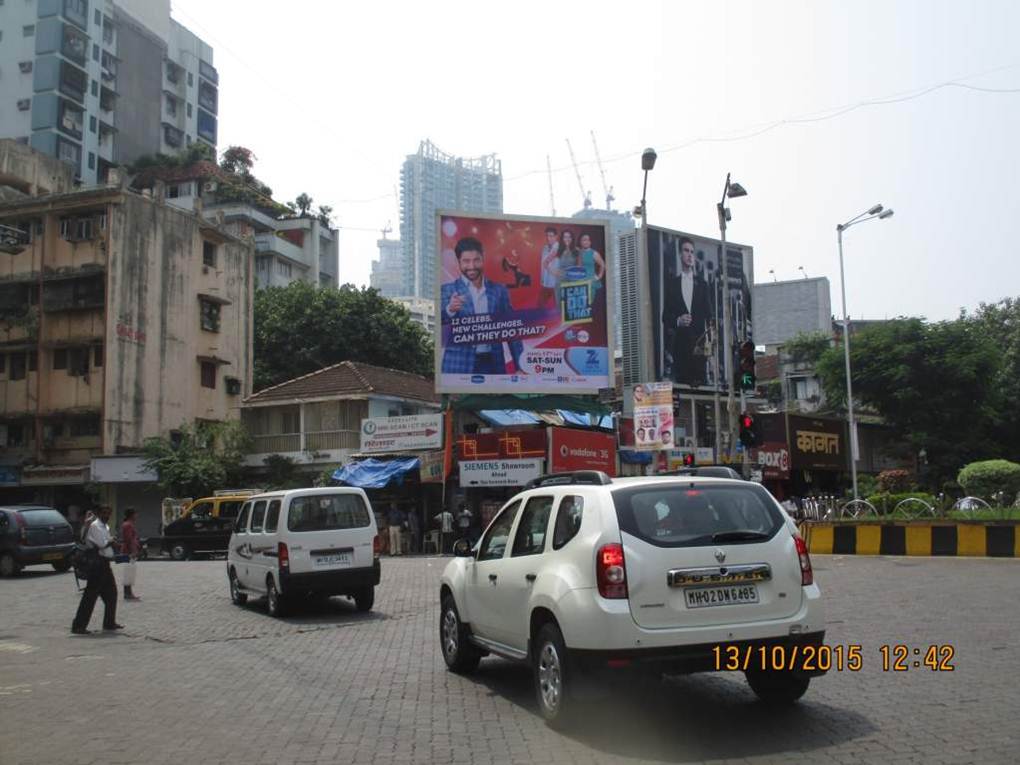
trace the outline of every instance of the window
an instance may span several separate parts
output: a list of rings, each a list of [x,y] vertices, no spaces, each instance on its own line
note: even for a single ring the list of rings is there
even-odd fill
[[[100,50],[98,44],[93,44],[92,49],[92,57],[94,61],[100,61]]]
[[[61,93],[79,101],[83,101],[88,82],[88,79],[84,71],[65,61],[61,62],[60,71],[59,89]]]
[[[27,366],[25,353],[18,352],[10,355],[8,379],[12,381],[21,380],[26,377]]]
[[[515,518],[520,507],[520,501],[517,501],[504,509],[489,527],[481,543],[477,557],[478,561],[498,559],[502,558],[509,540],[509,535]]]
[[[214,66],[201,59],[199,61],[199,71],[200,75],[215,84],[218,84],[218,73]]]
[[[92,96],[98,96],[98,82],[95,80],[91,80],[91,92]]]
[[[177,113],[177,105],[176,98],[170,94],[166,94],[166,107],[168,115],[172,117],[176,117]]]
[[[21,423],[10,423],[6,425],[7,434],[6,445],[9,447],[23,447],[26,445],[25,436],[25,429]]]
[[[215,243],[207,241],[203,241],[203,264],[207,266],[216,267],[216,254],[217,248]]]
[[[224,518],[235,518],[242,503],[238,501],[226,501],[220,503],[219,510],[219,517]]]
[[[192,118],[193,109],[192,104],[188,103],[186,105],[186,113],[188,118]]]
[[[201,328],[206,331],[213,332],[219,332],[220,324],[221,304],[205,299],[200,299],[200,308]]]
[[[89,128],[90,132],[95,133],[97,132],[97,118],[94,116],[90,116],[89,121]]]
[[[80,168],[81,154],[81,148],[79,145],[58,137],[57,146],[57,154],[59,159],[73,165],[76,169]]]
[[[174,199],[180,197],[180,189],[179,185],[174,184],[167,187],[166,192],[166,197],[169,199]]]
[[[52,370],[67,370],[67,348],[59,348],[54,350],[53,355],[53,363]]]
[[[300,411],[289,411],[285,410],[281,412],[282,433],[287,434],[300,433]]]
[[[104,363],[104,345],[100,344],[93,347],[93,366],[96,368],[102,368]]]
[[[38,367],[38,357],[37,353],[32,351],[27,351],[27,366],[29,372],[33,372],[37,371]]]
[[[261,532],[263,529],[266,507],[266,500],[255,502],[253,510],[250,531],[253,532]]]
[[[64,0],[64,15],[84,29],[87,25],[88,13],[88,4],[87,0]]]
[[[102,12],[97,8],[94,12],[94,23],[98,26],[102,24]]]
[[[32,37],[35,33],[35,25],[27,25],[23,27],[23,37]]]
[[[292,273],[292,268],[290,263],[281,260],[277,262],[277,274],[286,278],[290,278]]]
[[[58,122],[58,126],[61,131],[75,138],[82,138],[84,127],[84,110],[80,107],[67,100],[60,99],[60,116]]]
[[[95,169],[96,163],[96,157],[93,152],[89,152],[88,157],[88,165],[89,169]]]
[[[167,61],[166,79],[170,82],[176,84],[178,81],[178,68],[173,62]]]
[[[0,375],[5,374],[6,368],[6,355],[0,352]]]
[[[187,81],[188,87],[192,87],[193,85],[193,74],[190,72],[188,72],[187,77]]]
[[[280,499],[270,501],[268,508],[265,524],[265,533],[273,533],[277,531],[281,504]]]
[[[206,82],[201,82],[199,86],[198,95],[198,101],[200,106],[212,113],[216,114],[218,105],[218,93],[215,87]]]
[[[248,519],[250,511],[251,503],[248,502],[243,505],[235,523],[233,529],[235,533],[242,533],[246,531]]]
[[[217,143],[217,121],[215,117],[202,109],[199,109],[197,119],[197,131],[198,136],[213,144]]]
[[[539,554],[544,551],[546,532],[553,504],[553,497],[540,496],[530,498],[524,508],[515,536],[511,553],[512,557]]]
[[[201,386],[206,388],[215,389],[216,387],[216,363],[203,361],[201,364]]]
[[[583,505],[583,498],[579,496],[565,496],[561,501],[557,513],[553,536],[553,549],[557,550],[561,548],[577,535],[581,525]]]
[[[345,493],[343,494],[320,494],[294,497],[291,501],[287,516],[287,530],[298,532],[351,529],[368,527],[370,523],[369,511],[360,495]]]
[[[100,422],[98,417],[90,417],[88,418],[78,418],[70,421],[70,437],[91,437],[100,435]]]
[[[112,20],[108,18],[103,18],[102,35],[103,43],[106,45],[112,46],[114,42],[114,29]]]
[[[67,348],[67,372],[69,376],[76,376],[87,375],[89,368],[89,347]]]
[[[200,502],[192,506],[189,514],[193,519],[202,520],[211,519],[213,514],[213,502]]]

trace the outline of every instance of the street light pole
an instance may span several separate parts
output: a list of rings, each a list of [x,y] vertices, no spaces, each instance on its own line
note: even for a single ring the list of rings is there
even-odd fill
[[[724,368],[723,374],[727,384],[727,420],[728,439],[727,448],[728,462],[731,462],[736,439],[737,418],[732,369],[732,352],[728,279],[728,260],[726,242],[727,223],[730,218],[730,212],[726,205],[727,198],[746,196],[747,192],[739,183],[731,182],[731,174],[727,173],[726,179],[721,200],[717,206],[717,212],[719,221],[721,245],[720,262],[722,277],[723,323],[722,342],[723,340]],[[716,387],[720,383],[717,378]]]
[[[845,223],[837,225],[837,235],[840,271],[842,308],[843,316],[843,337],[846,383],[849,441],[850,439],[850,451],[849,458],[851,471],[853,500],[858,500],[859,496],[856,464],[859,458],[859,449],[853,403],[850,356],[850,340],[849,317],[847,309],[844,270],[843,241],[843,232],[852,225],[875,219],[885,219],[893,215],[893,210],[885,210],[880,203]]]
[[[657,157],[655,150],[647,147],[641,155],[641,165],[644,175],[642,195],[640,203],[634,212],[641,215],[641,224],[637,252],[636,283],[639,289],[646,289],[650,286],[647,239],[648,235],[646,194],[649,172],[654,168]],[[651,308],[651,299],[642,301],[638,314],[641,325],[641,343],[638,354],[640,372],[643,381],[652,380],[654,369],[650,350],[652,325]]]

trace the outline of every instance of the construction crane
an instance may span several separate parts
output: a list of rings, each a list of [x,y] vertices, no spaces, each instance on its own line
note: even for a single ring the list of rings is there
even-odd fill
[[[612,203],[615,199],[613,192],[613,187],[609,186],[607,182],[594,131],[590,131],[596,160],[605,194],[606,204],[606,210],[612,210]]]
[[[552,174],[551,164],[549,155],[547,154],[546,161],[547,159],[547,175],[549,190],[550,205],[552,218],[556,216],[555,202],[554,198]]]
[[[584,209],[589,209],[592,205],[590,192],[586,192],[584,186],[576,159],[570,142],[568,137],[566,142],[571,160],[582,196]]]

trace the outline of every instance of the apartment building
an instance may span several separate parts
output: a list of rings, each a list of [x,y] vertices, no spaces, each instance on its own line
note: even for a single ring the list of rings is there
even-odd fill
[[[114,168],[107,186],[68,190],[70,172],[46,188],[15,177],[15,169],[36,180],[56,178],[62,163],[10,141],[0,141],[0,312],[0,464],[4,465],[0,501],[41,501],[65,510],[70,504],[87,505],[101,498],[118,506],[133,504],[147,516],[159,510],[159,498],[138,454],[147,438],[169,434],[189,422],[238,420],[242,399],[251,392],[253,257],[251,241],[237,238],[210,220],[166,203],[160,195],[134,193]]]
[[[410,262],[406,259],[403,247],[400,240],[384,238],[377,240],[379,258],[371,262],[370,286],[379,291],[383,297],[392,298],[397,298],[409,293],[413,280],[413,272]]]
[[[131,162],[143,154],[175,153],[195,141],[217,146],[219,75],[213,64],[213,49],[171,17],[169,0],[11,0],[0,3],[0,138],[12,138],[68,163],[84,186],[103,182],[110,168]]]

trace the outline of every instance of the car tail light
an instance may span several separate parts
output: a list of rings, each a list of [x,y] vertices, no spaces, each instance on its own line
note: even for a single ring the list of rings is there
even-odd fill
[[[623,547],[618,543],[611,543],[603,546],[597,551],[596,570],[599,593],[603,597],[609,599],[626,599],[628,595],[626,580],[626,568]]]
[[[28,543],[27,525],[25,520],[20,513],[15,513],[16,523],[20,532],[20,540],[23,545]]]
[[[374,558],[379,558],[381,554],[381,538],[378,534],[373,537],[373,554]]]
[[[282,569],[289,569],[289,550],[285,542],[278,542],[278,553],[279,567]]]
[[[807,586],[813,584],[813,574],[812,567],[807,547],[805,541],[799,536],[794,536],[794,539],[800,567],[802,580],[802,586]]]

